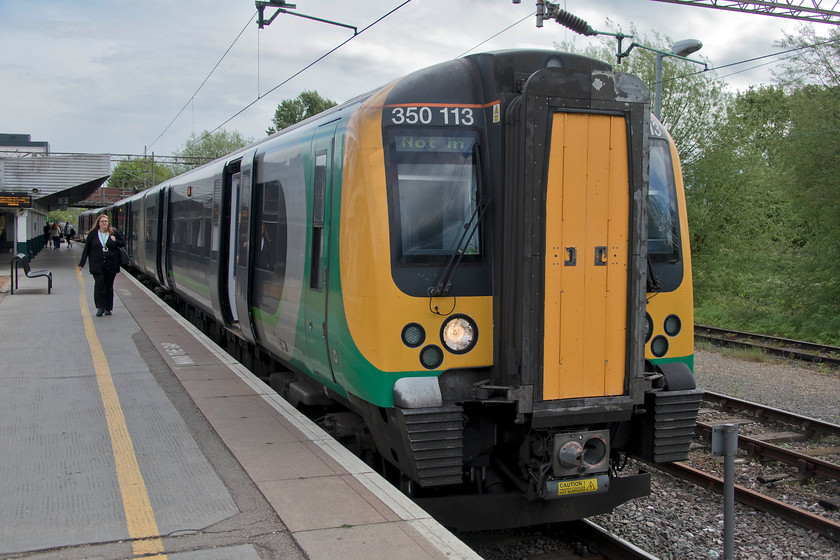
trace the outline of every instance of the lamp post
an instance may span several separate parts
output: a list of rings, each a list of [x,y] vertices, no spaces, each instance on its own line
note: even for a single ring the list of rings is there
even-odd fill
[[[683,58],[701,49],[703,45],[699,40],[693,39],[687,39],[676,42],[672,46],[671,53],[656,52],[656,72],[654,110],[654,114],[659,120],[661,111],[662,85],[662,81],[663,59],[667,56],[673,56]]]

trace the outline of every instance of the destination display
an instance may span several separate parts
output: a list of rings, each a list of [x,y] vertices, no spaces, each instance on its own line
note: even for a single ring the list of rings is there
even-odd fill
[[[475,143],[474,137],[470,136],[417,136],[397,135],[395,138],[395,147],[398,152],[453,152],[462,153],[469,152]]]
[[[4,192],[0,194],[0,208],[31,208],[31,204],[32,200],[30,195],[19,193],[10,193]]]

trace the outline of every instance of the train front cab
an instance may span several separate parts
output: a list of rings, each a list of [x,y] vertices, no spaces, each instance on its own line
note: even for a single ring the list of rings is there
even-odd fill
[[[419,485],[418,502],[446,525],[466,529],[569,520],[609,511],[619,504],[650,492],[648,474],[620,475],[619,453],[632,453],[650,460],[675,460],[687,453],[700,396],[690,375],[669,387],[667,369],[645,360],[646,309],[648,272],[646,207],[648,154],[652,140],[647,88],[634,76],[612,72],[592,60],[585,68],[533,67],[519,92],[513,84],[523,80],[504,56],[493,56],[472,56],[486,89],[475,95],[476,81],[460,60],[441,70],[449,90],[467,92],[457,99],[422,91],[422,78],[399,85],[384,99],[373,100],[382,110],[387,177],[367,176],[367,181],[389,183],[389,205],[366,217],[367,224],[391,223],[391,238],[356,229],[355,246],[342,242],[342,260],[353,256],[374,264],[361,272],[342,261],[342,289],[351,334],[366,357],[381,355],[384,372],[417,360],[427,369],[395,383],[393,406],[367,415],[374,436],[409,479],[406,489]],[[431,254],[447,239],[446,216],[412,198],[443,180],[456,191],[455,231],[479,230],[478,237],[447,245],[456,248],[456,272]],[[476,341],[460,356],[447,347],[445,327],[460,316]],[[441,128],[437,114],[464,116],[463,107],[472,107],[478,135],[463,127]],[[473,486],[480,495],[469,497],[422,492],[425,486],[443,486],[448,476],[452,485]],[[378,276],[383,256],[373,245],[391,247],[390,277]],[[456,185],[475,167],[480,186],[471,193]],[[347,209],[360,217],[374,205],[354,198]],[[400,345],[381,345],[380,333],[400,333]],[[504,156],[504,180],[494,179],[502,169],[486,154]],[[423,160],[434,156],[450,162],[440,168]],[[382,308],[374,298],[384,293],[394,303]],[[683,332],[690,330],[690,315],[683,307]],[[487,88],[493,71],[501,91]],[[451,291],[439,292],[441,280],[454,283]],[[374,238],[368,253],[359,245]],[[345,180],[345,188],[354,183],[353,172]],[[376,319],[363,325],[360,316]],[[411,115],[414,127],[403,124]]]
[[[502,351],[503,372],[521,371],[521,379],[510,375],[504,385],[520,383],[534,387],[529,456],[530,472],[542,476],[531,493],[545,500],[569,501],[566,510],[585,517],[598,507],[606,511],[628,499],[648,492],[642,475],[619,476],[622,455],[633,455],[656,463],[686,459],[702,392],[697,390],[690,370],[692,305],[685,211],[678,158],[661,125],[650,117],[647,91],[636,77],[593,69],[585,75],[576,70],[546,68],[530,77],[519,100],[509,110],[508,145],[525,144],[524,154],[508,159],[509,183],[517,184],[504,208],[522,208],[506,224],[506,240],[522,232],[522,247],[536,242],[541,251],[526,251],[519,258],[513,245],[503,252],[506,273],[502,277],[503,299],[513,298],[512,309],[501,309],[499,324],[504,338],[521,341],[513,351]],[[662,328],[673,344],[670,354],[659,337]],[[645,338],[656,355],[656,361],[645,359]],[[650,317],[658,317],[654,337],[648,337]],[[522,314],[521,330],[513,318]]]

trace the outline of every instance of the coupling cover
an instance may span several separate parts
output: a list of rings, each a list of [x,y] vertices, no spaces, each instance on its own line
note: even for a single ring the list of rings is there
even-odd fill
[[[597,431],[555,434],[553,442],[552,463],[552,471],[554,476],[580,476],[609,471],[609,430],[599,430]]]

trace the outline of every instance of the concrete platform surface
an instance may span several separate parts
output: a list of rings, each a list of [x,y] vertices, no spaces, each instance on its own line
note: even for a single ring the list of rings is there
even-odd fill
[[[53,271],[53,293],[48,295],[46,279],[20,277],[14,295],[0,292],[0,384],[0,558],[101,558],[244,559],[470,559],[479,557],[417,506],[301,414],[126,273],[117,275],[113,316],[93,317],[93,277],[77,268],[82,246],[43,251],[33,259],[32,267]]]

